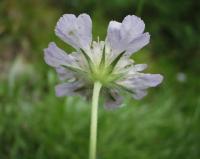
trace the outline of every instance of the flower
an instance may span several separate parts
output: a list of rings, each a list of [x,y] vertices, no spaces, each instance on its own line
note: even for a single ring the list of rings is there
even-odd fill
[[[129,58],[133,54],[149,43],[150,37],[148,32],[144,33],[145,25],[143,21],[138,17],[134,15],[127,15],[122,22],[112,21],[109,24],[107,34],[105,41],[92,41],[92,22],[90,16],[86,14],[81,14],[77,17],[72,14],[64,14],[57,23],[55,30],[56,35],[65,42],[73,47],[76,51],[69,54],[61,49],[53,42],[49,44],[48,48],[44,49],[44,58],[47,64],[55,68],[62,83],[57,85],[55,89],[57,96],[64,96],[81,94],[88,97],[91,93],[92,86],[95,81],[99,81],[103,86],[103,90],[102,92],[105,96],[105,104],[106,108],[114,108],[120,105],[123,99],[120,94],[121,90],[128,92],[136,99],[140,99],[147,95],[147,88],[156,86],[162,82],[163,78],[160,74],[149,74],[140,72],[147,68],[147,64],[135,64],[133,60]]]

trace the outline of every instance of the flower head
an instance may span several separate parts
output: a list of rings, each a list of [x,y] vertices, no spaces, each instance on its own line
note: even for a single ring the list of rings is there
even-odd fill
[[[56,96],[64,96],[81,94],[85,96],[90,95],[92,86],[94,82],[99,81],[103,86],[104,90],[103,92],[106,98],[106,108],[113,108],[119,106],[122,102],[122,96],[120,96],[120,90],[123,90],[132,94],[135,99],[142,99],[147,93],[147,88],[156,86],[162,82],[163,78],[160,74],[147,74],[140,72],[147,68],[147,64],[135,64],[133,60],[129,58],[133,54],[149,43],[150,37],[148,32],[144,33],[145,25],[143,21],[138,17],[134,15],[127,15],[122,22],[112,21],[109,24],[107,34],[105,41],[92,41],[92,22],[90,16],[86,14],[82,14],[77,17],[72,14],[66,14],[61,17],[57,23],[55,30],[56,35],[68,44],[75,48],[75,52],[69,54],[57,47],[56,43],[51,42],[48,47],[44,50],[45,54],[44,58],[47,64],[55,68],[62,83],[56,86]]]

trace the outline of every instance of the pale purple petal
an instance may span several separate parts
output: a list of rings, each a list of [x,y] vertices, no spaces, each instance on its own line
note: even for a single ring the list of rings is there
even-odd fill
[[[80,46],[81,48],[86,50],[87,51],[90,47],[92,40],[92,22],[90,16],[86,14],[82,14],[78,16],[77,19],[77,31],[81,46]]]
[[[134,71],[140,72],[141,71],[145,70],[147,68],[147,64],[137,64],[133,66]]]
[[[155,87],[162,82],[163,78],[161,75],[157,74],[144,74],[144,76],[139,78],[136,80],[135,81],[135,86],[132,90],[134,94],[133,93],[133,98],[137,99],[138,100],[142,99],[143,97],[147,95],[147,91],[146,89],[150,87]]]
[[[146,96],[147,95],[147,91],[145,90],[134,90],[133,93],[134,91],[133,97],[134,99],[139,100]]]
[[[133,74],[132,76],[125,79],[117,82],[120,86],[121,85],[127,89],[133,92],[134,95],[132,96],[136,99],[140,99],[144,97],[147,93],[146,94],[146,89],[148,89],[150,87],[155,87],[161,83],[163,79],[163,76],[159,74],[152,74],[136,73],[137,74]]]
[[[122,44],[126,41],[123,41],[123,43],[121,43],[121,38],[122,40],[121,34],[120,36],[121,23],[115,21],[111,21],[109,24],[107,33],[106,42],[109,43],[110,46],[113,52],[119,53],[123,51],[124,51],[125,47],[124,49],[124,44]]]
[[[125,72],[127,72],[127,69],[128,71],[131,66],[132,68],[132,66],[134,62],[134,61],[126,56],[125,56],[121,57],[121,58],[118,62],[113,71],[113,73],[117,74]]]
[[[163,76],[159,74],[144,74],[140,77],[138,78],[142,81],[140,82],[144,82],[144,85],[151,87],[155,87],[161,83],[163,79]]]
[[[56,35],[59,37],[64,41],[70,45],[78,50],[80,48],[85,49],[85,50],[89,49],[92,39],[92,22],[89,15],[85,14],[82,14],[77,17],[75,15],[71,14],[64,14],[59,20],[57,23],[55,31]]]
[[[77,91],[76,93],[75,91],[83,86],[83,83],[79,81],[74,81],[76,82],[65,83],[59,84],[55,87],[56,95],[57,96],[68,96],[77,95]]]
[[[44,49],[44,56],[45,62],[49,65],[53,67],[57,67],[63,65],[71,65],[74,60],[72,56],[69,55],[65,52],[59,48],[57,47],[55,43],[51,42],[48,47],[49,48]]]
[[[62,39],[64,41],[70,45],[75,48],[78,48],[79,44],[77,44],[76,33],[76,29],[75,31],[76,25],[76,16],[72,14],[64,14],[59,20],[57,23],[55,30],[56,35]]]
[[[115,22],[117,21],[112,21],[109,23],[106,40],[108,46],[109,45],[110,46],[112,51],[116,54],[118,54],[124,51],[126,51],[126,54],[129,56],[133,53],[137,51],[149,43],[150,37],[149,33],[143,33],[144,31],[145,25],[143,21],[138,17],[133,15],[132,16],[128,15],[130,16],[126,16],[122,22],[123,23]]]
[[[112,109],[117,108],[121,106],[123,100],[122,95],[121,97],[118,91],[119,90],[113,89],[111,89],[109,93],[110,93],[109,97],[108,95],[106,100],[105,103],[105,108],[110,109]]]
[[[127,41],[127,43],[129,43],[134,39],[138,37],[138,36],[144,32],[145,26],[144,22],[138,17],[134,15],[130,15],[126,16],[122,22],[122,24],[121,28],[120,33],[123,39],[121,39]]]
[[[146,89],[150,87],[155,87],[161,83],[163,79],[163,78],[164,77],[159,74],[145,74],[141,73],[137,75],[133,75],[133,77],[131,77],[128,79],[128,83],[131,84],[127,87],[131,88],[136,89]]]
[[[143,34],[142,34],[138,37],[134,39],[132,40],[134,41],[131,41],[126,49],[126,54],[129,55],[130,55],[138,51],[142,48],[149,43],[150,39],[150,36],[148,32]]]
[[[72,72],[72,71],[65,68],[61,66],[57,67],[56,66],[56,71],[60,80],[67,80],[75,78],[74,77],[75,72]]]

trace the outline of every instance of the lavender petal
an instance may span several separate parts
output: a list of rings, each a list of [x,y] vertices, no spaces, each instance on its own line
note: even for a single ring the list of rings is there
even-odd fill
[[[92,40],[92,22],[89,15],[85,14],[82,14],[77,17],[75,15],[71,14],[64,14],[59,20],[57,23],[55,30],[56,35],[59,37],[64,41],[73,47],[78,50],[80,48],[85,49],[85,50],[89,49],[90,44]]]
[[[83,86],[83,83],[79,81],[74,81],[76,82],[65,83],[59,84],[55,87],[56,95],[56,96],[60,97],[61,96],[68,96],[77,95],[77,91],[76,93],[75,91]]]

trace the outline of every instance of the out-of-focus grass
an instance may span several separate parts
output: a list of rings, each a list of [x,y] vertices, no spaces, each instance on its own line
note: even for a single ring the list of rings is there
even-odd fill
[[[132,158],[143,159],[152,159],[169,158],[176,159],[181,158],[185,159],[189,158],[194,159],[198,159],[199,155],[199,150],[200,130],[199,126],[200,116],[200,110],[198,106],[200,101],[197,91],[198,82],[194,77],[189,75],[185,83],[180,83],[176,81],[175,74],[165,63],[166,68],[162,66],[158,69],[165,72],[165,80],[160,88],[151,89],[148,96],[143,101],[135,101],[127,96],[125,99],[125,106],[119,109],[112,111],[105,111],[101,104],[99,111],[98,155],[98,158],[108,159],[128,159]],[[37,80],[33,81],[32,76],[22,75],[15,82],[12,90],[9,89],[7,80],[1,84],[1,89],[0,94],[1,98],[0,113],[0,158],[17,159],[46,159],[61,158],[79,159],[88,157],[88,146],[90,114],[90,107],[88,103],[79,97],[56,98],[54,92],[54,86],[57,82],[56,73],[52,70],[47,68],[45,76],[42,74],[37,75]],[[150,69],[155,71],[155,68]]]

